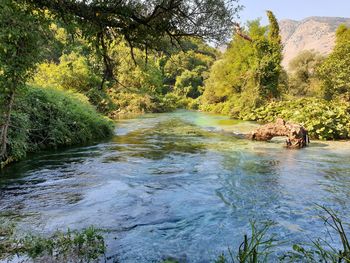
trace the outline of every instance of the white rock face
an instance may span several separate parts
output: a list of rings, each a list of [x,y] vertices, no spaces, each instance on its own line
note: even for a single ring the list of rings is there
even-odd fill
[[[289,20],[282,20],[279,22],[283,44],[284,44],[284,53],[283,66],[287,69],[290,61],[303,50],[314,50],[322,54],[326,55],[330,53],[334,47],[336,30],[341,23],[350,26],[350,18],[322,17],[310,17],[301,21]]]

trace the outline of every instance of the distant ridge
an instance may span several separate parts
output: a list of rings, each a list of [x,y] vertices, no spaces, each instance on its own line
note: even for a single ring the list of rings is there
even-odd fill
[[[290,61],[303,50],[315,50],[325,55],[330,53],[334,47],[335,39],[335,32],[339,25],[344,24],[350,26],[350,18],[332,17],[309,17],[299,21],[287,19],[279,21],[281,31],[282,41],[284,45],[284,55],[283,66],[287,68]]]

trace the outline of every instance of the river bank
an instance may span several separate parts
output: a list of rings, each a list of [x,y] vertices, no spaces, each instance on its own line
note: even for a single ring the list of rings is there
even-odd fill
[[[28,153],[39,152],[46,149],[55,149],[70,146],[83,144],[110,137],[113,133],[114,127],[112,121],[97,112],[95,108],[88,102],[87,98],[80,94],[76,93],[47,88],[31,87],[29,86],[24,88],[16,99],[13,112],[11,114],[11,124],[10,122],[8,137],[6,141],[6,158],[0,161],[0,169],[13,162],[19,161],[25,158]]]

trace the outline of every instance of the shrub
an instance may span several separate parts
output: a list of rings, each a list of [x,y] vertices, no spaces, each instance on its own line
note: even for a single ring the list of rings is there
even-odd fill
[[[94,71],[87,57],[75,52],[71,52],[70,54],[61,55],[59,64],[52,62],[46,62],[39,65],[37,69],[36,73],[32,82],[36,86],[52,88],[74,92],[78,92],[85,95],[89,102],[96,107],[99,112],[108,113],[114,109],[114,106],[107,92],[105,87],[100,87],[102,80]]]
[[[26,153],[36,151],[47,148],[58,148],[58,147],[84,143],[111,135],[113,130],[113,125],[111,121],[96,112],[95,108],[86,102],[79,99],[79,97],[74,97],[74,94],[56,90],[33,87],[27,87],[18,99],[15,106],[15,110],[12,115],[11,124],[9,135],[9,141],[10,157],[14,160],[18,160],[25,157]]]
[[[156,112],[157,108],[155,98],[150,95],[146,93],[136,92],[119,92],[112,91],[110,94],[111,99],[115,106],[115,110],[108,114],[110,117],[115,118],[123,116],[139,114],[150,112]]]
[[[350,105],[347,103],[339,101],[333,101],[329,102],[321,99],[309,98],[304,98],[291,101],[287,101],[273,102],[263,107],[260,107],[244,117],[247,120],[254,120],[262,122],[271,122],[280,117],[287,120],[299,123],[305,127],[309,132],[309,134],[312,138],[324,140],[347,139],[350,137]]]

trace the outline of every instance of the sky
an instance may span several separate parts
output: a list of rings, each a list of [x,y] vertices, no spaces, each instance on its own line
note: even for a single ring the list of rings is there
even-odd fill
[[[266,10],[272,10],[278,19],[278,20],[285,19],[301,20],[307,17],[314,16],[321,16],[344,17],[350,17],[350,0],[240,0],[240,4],[244,5],[246,7],[239,13],[240,17],[240,22],[244,23],[248,20],[252,20],[258,18],[262,18],[262,23],[267,25],[267,21],[265,13]]]

